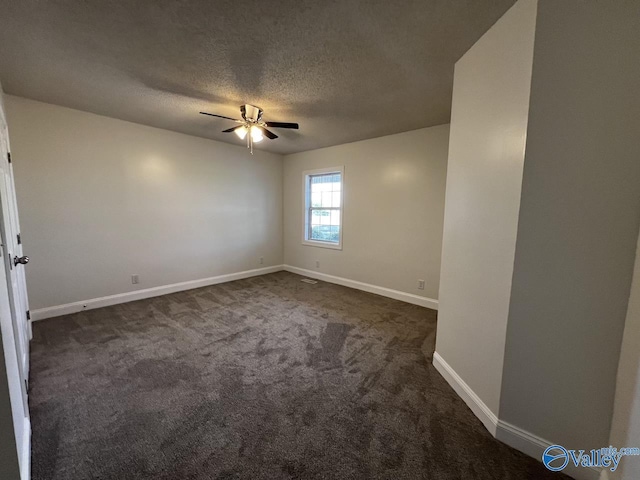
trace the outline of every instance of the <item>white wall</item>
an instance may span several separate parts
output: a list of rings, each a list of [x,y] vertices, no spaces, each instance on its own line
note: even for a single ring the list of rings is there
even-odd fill
[[[536,13],[536,0],[521,0],[498,21],[456,64],[455,68],[446,199],[436,352],[482,400],[494,415],[498,414],[509,303],[515,249],[528,114]]]
[[[613,419],[609,444],[618,447],[640,447],[640,441],[640,238],[636,250],[636,258],[630,297],[626,318],[617,378]],[[640,478],[640,457],[629,457],[622,460],[617,471],[607,477],[616,480],[630,480]]]
[[[31,257],[27,277],[31,307],[35,309],[229,273],[282,264],[282,156],[257,150],[253,158],[245,148],[140,125],[8,95],[5,100],[11,140],[25,254]],[[140,274],[140,284],[132,285],[131,274]]]
[[[285,156],[284,165],[284,232],[285,264],[437,300],[441,251],[448,134],[448,125],[434,127]],[[304,208],[302,186],[303,171],[334,166],[344,166],[343,250],[335,250],[302,244]],[[420,291],[417,287],[417,279],[425,279],[425,289]],[[320,268],[316,268],[316,261],[320,261]]]
[[[538,436],[571,448],[591,449],[608,445],[617,367],[632,276],[640,218],[640,97],[636,91],[640,72],[640,4],[636,2],[585,2],[580,0],[548,1],[539,2],[522,194],[504,366],[500,418]]]

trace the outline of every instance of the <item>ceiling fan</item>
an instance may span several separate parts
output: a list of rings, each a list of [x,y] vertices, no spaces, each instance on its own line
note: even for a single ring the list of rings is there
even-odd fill
[[[253,155],[253,144],[262,141],[265,136],[270,139],[275,139],[279,137],[265,127],[278,128],[299,129],[298,123],[280,122],[263,122],[262,117],[264,112],[261,108],[248,104],[240,105],[240,110],[242,119],[235,119],[220,115],[204,112],[200,112],[201,114],[220,118],[233,121],[241,125],[221,131],[225,133],[235,132],[240,139],[247,139],[247,146]]]

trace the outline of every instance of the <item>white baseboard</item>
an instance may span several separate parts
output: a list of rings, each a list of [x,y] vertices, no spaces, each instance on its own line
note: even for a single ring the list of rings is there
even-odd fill
[[[495,437],[498,423],[498,418],[471,388],[439,354],[435,352],[433,358],[433,365],[454,390],[481,421],[490,433]]]
[[[277,265],[268,267],[239,272],[201,279],[183,282],[139,290],[60,305],[33,310],[31,313],[31,319],[35,321],[102,307],[178,292],[251,277],[277,272],[283,270],[283,265]]]
[[[506,444],[540,461],[541,461],[543,452],[551,445],[556,445],[557,443],[544,439],[500,419],[498,422],[496,438]],[[600,469],[595,468],[577,467],[570,461],[567,467],[561,471],[577,480],[599,480],[601,472]]]
[[[438,300],[396,290],[365,283],[336,276],[330,275],[285,264],[283,267],[285,271],[328,282],[360,290],[417,305],[436,310],[438,309]]]
[[[386,288],[325,274],[315,272],[287,265],[278,265],[268,267],[173,284],[161,286],[79,301],[35,310],[31,311],[31,319],[35,321],[102,307],[168,294],[251,277],[284,270],[306,276],[388,297],[433,309],[438,309],[438,301],[424,297]]]
[[[541,461],[544,450],[555,443],[542,438],[498,418],[470,387],[436,351],[433,357],[433,365],[455,391],[469,407],[476,416],[493,436],[497,439],[521,452]],[[598,480],[600,475],[600,469],[577,467],[570,463],[562,472],[578,480]]]
[[[502,420],[498,420],[497,431],[495,437],[499,440],[534,458],[541,459],[544,450],[553,443],[546,440],[531,433]]]

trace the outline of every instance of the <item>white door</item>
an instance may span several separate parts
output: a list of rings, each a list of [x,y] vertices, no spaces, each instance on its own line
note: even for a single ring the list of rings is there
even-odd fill
[[[18,362],[16,347],[14,324],[11,313],[9,293],[4,262],[0,262],[0,336],[2,348],[0,354],[4,353],[4,358],[0,358],[0,365],[5,368],[5,372],[0,372],[0,384],[3,388],[0,392],[0,403],[6,404],[6,394],[11,407],[9,416],[6,410],[2,411],[2,420],[9,429],[12,423],[15,442],[15,449],[13,455],[9,447],[10,442],[1,442],[9,448],[3,451],[3,456],[7,461],[0,462],[0,478],[18,478],[13,457],[17,459],[17,466],[19,470],[19,479],[28,480],[30,475],[30,423],[26,399],[25,385]],[[0,434],[7,440],[11,437],[8,430],[1,430]],[[4,248],[0,248],[0,253],[5,256]]]
[[[18,239],[19,225],[12,169],[8,156],[9,150],[8,133],[1,98],[2,92],[0,88],[0,253],[1,257],[0,266],[0,329],[4,354],[4,365],[6,369],[8,388],[20,475],[21,480],[27,480],[30,475],[30,426],[27,395],[27,386],[29,371],[29,352],[30,326],[26,313],[28,309],[24,271],[24,264],[20,263],[22,255],[22,247]],[[0,465],[0,470],[7,466]]]
[[[0,121],[0,200],[1,208],[0,237],[3,249],[2,255],[6,273],[12,317],[14,321],[14,334],[20,370],[25,390],[24,394],[26,399],[26,387],[29,376],[29,344],[31,333],[28,310],[28,299],[27,295],[24,268],[28,258],[23,256],[22,249],[12,168],[9,159],[10,159],[7,128],[5,123]]]

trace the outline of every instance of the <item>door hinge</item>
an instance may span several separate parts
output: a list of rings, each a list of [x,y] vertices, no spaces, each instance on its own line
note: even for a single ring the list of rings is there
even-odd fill
[[[7,152],[7,155],[8,163],[12,163],[11,157],[11,153],[9,152]]]
[[[21,243],[21,235],[19,232],[17,235],[17,244],[20,245]]]
[[[27,320],[31,320],[30,310],[27,310],[26,312],[26,316]]]

